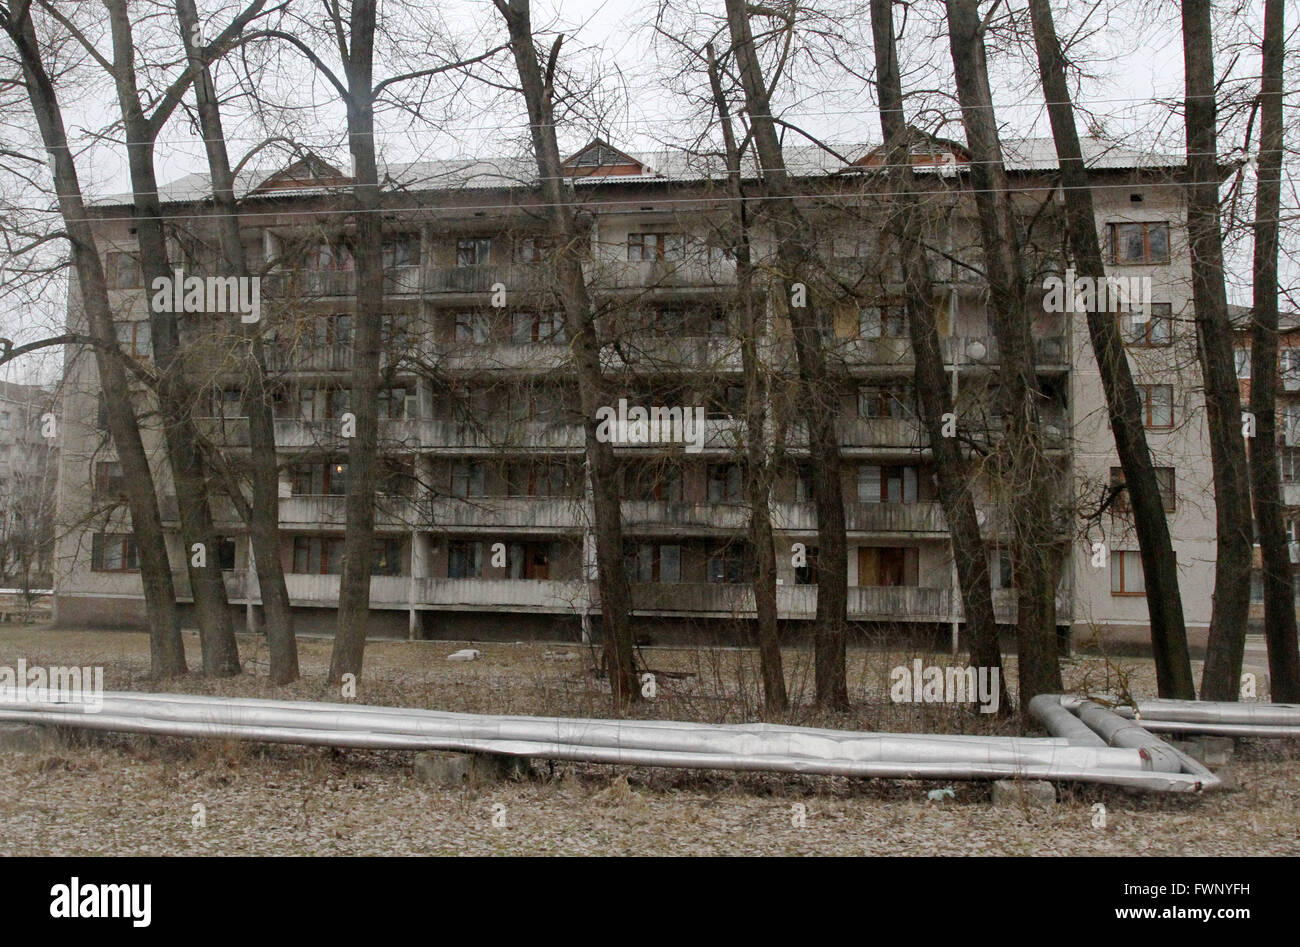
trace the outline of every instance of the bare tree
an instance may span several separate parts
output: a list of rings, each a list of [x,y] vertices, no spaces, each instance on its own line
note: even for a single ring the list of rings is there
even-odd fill
[[[1285,48],[1284,5],[1282,0],[1265,0],[1262,52],[1262,76],[1259,96],[1260,132],[1253,256],[1253,317],[1251,337],[1251,370],[1250,411],[1256,423],[1255,436],[1250,439],[1250,474],[1262,560],[1266,639],[1268,648],[1271,700],[1278,702],[1300,702],[1300,654],[1297,649],[1297,620],[1286,535],[1284,530],[1277,445],[1278,338],[1279,310],[1278,260],[1283,154],[1283,69]]]
[[[751,220],[743,179],[742,151],[737,140],[722,79],[722,72],[712,42],[705,47],[710,87],[726,150],[727,191],[732,199],[732,223],[729,247],[735,258],[740,319],[739,332],[745,388],[746,470],[750,511],[749,532],[755,558],[754,586],[757,632],[765,706],[769,714],[784,711],[789,706],[780,647],[776,585],[775,545],[770,511],[771,467],[767,457],[766,428],[768,395],[759,361],[760,299],[755,292],[751,234]]]
[[[151,669],[155,676],[170,676],[187,672],[173,585],[153,475],[144,448],[121,353],[117,346],[102,264],[67,136],[58,94],[42,57],[43,48],[35,29],[28,0],[0,7],[4,30],[17,50],[27,92],[46,149],[50,155],[59,207],[71,248],[81,305],[87,320],[101,384],[106,394],[108,425],[122,468],[139,557],[143,591],[149,620]]]
[[[982,537],[971,487],[972,472],[956,437],[945,436],[946,420],[955,417],[953,402],[945,377],[937,324],[936,299],[925,252],[922,214],[910,160],[911,137],[906,122],[891,0],[871,0],[870,10],[874,42],[879,110],[885,145],[886,181],[894,199],[889,218],[901,255],[907,302],[907,317],[915,364],[914,373],[917,398],[934,456],[940,501],[949,529],[961,592],[971,659],[977,666],[998,669],[1000,713],[1012,711],[1005,688],[992,594],[988,553]]]
[[[1217,548],[1213,606],[1200,697],[1207,700],[1237,700],[1244,653],[1252,562],[1252,525],[1247,458],[1243,437],[1240,395],[1233,361],[1233,331],[1228,312],[1224,274],[1222,233],[1218,198],[1220,178],[1217,153],[1217,114],[1213,38],[1209,0],[1184,0],[1182,8],[1185,84],[1185,115],[1188,182],[1188,229],[1199,359],[1203,378],[1216,507]]]
[[[792,199],[794,195],[771,108],[770,89],[775,76],[765,76],[749,18],[757,13],[783,20],[786,31],[793,31],[796,6],[751,8],[744,0],[725,0],[732,53],[735,58],[749,122],[758,157],[764,193],[763,205],[775,237],[783,306],[790,319],[801,386],[800,396],[807,425],[818,533],[817,576],[818,595],[814,632],[816,699],[820,706],[839,709],[848,707],[846,667],[847,598],[847,542],[840,455],[835,412],[827,407],[831,399],[831,380],[824,348],[823,328],[809,290],[817,285],[812,230]]]
[[[1008,185],[989,82],[982,21],[976,0],[946,0],[948,28],[958,96],[971,159],[970,178],[975,200],[989,295],[988,304],[1001,358],[1001,407],[1007,422],[1001,446],[1005,459],[1005,478],[1011,493],[1012,556],[1017,585],[1017,646],[1019,669],[1019,695],[1022,705],[1038,693],[1058,693],[1062,686],[1055,634],[1055,594],[1059,557],[1053,521],[1055,472],[1044,451],[1039,414],[1041,395],[1035,370],[1034,344],[1023,269],[1022,247]]]
[[[228,492],[247,522],[250,533],[268,643],[270,680],[278,684],[289,683],[300,676],[293,618],[279,550],[279,495],[273,410],[268,396],[266,359],[261,340],[261,325],[251,324],[245,334],[245,400],[249,417],[249,442],[252,477],[252,503],[246,503],[237,484]],[[245,248],[241,239],[234,178],[223,130],[219,101],[209,65],[204,60],[202,33],[194,0],[176,0],[176,13],[182,42],[187,50],[191,67],[200,67],[194,86],[199,126],[207,155],[212,193],[216,208],[221,267],[226,273],[242,279],[250,276]]]
[[[1090,307],[1086,315],[1091,344],[1097,362],[1141,552],[1159,694],[1166,698],[1195,699],[1177,569],[1163,499],[1147,442],[1140,402],[1117,321],[1099,305]],[[1093,197],[1076,126],[1063,54],[1052,17],[1049,0],[1030,0],[1029,6],[1042,84],[1060,167],[1070,251],[1077,274],[1104,286],[1105,268],[1096,229]]]
[[[563,36],[556,36],[544,66],[540,63],[527,0],[493,0],[507,26],[530,125],[530,134],[544,207],[555,245],[553,263],[577,374],[585,435],[587,462],[592,485],[597,565],[606,659],[615,707],[640,699],[630,623],[630,590],[624,566],[619,482],[612,445],[597,439],[597,410],[607,403],[594,310],[582,268],[582,248],[587,238],[575,216],[572,195],[564,184],[564,169],[557,143],[555,120],[555,79]]]

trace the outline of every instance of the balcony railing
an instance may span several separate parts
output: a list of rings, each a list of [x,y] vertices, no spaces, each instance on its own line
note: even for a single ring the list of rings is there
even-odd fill
[[[707,259],[700,258],[652,260],[648,261],[602,260],[584,262],[583,269],[589,285],[596,291],[612,289],[652,289],[709,288],[717,286],[734,286],[736,279],[735,262],[724,259]]]

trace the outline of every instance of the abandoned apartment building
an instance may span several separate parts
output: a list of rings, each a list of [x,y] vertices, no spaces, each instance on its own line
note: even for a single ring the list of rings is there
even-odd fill
[[[386,167],[384,360],[379,406],[384,466],[371,594],[371,634],[399,637],[576,639],[600,622],[582,423],[563,321],[548,281],[548,239],[530,160],[434,161]],[[664,641],[724,641],[754,616],[744,465],[745,391],[736,318],[736,261],[719,246],[730,212],[724,171],[683,153],[627,154],[598,139],[566,162],[589,241],[582,267],[599,312],[612,404],[704,410],[698,443],[617,443],[626,560],[638,637]],[[826,341],[838,381],[824,408],[835,411],[845,474],[850,622],[866,631],[928,630],[946,635],[961,619],[949,538],[934,484],[932,456],[913,401],[911,347],[892,257],[879,222],[879,150],[857,147],[851,164],[811,146],[786,150],[803,211],[816,222],[818,257],[848,291],[825,311]],[[347,444],[339,422],[348,411],[356,286],[344,172],[310,158],[269,175],[244,174],[239,190],[249,262],[259,277],[280,478],[281,559],[300,631],[333,631],[342,561]],[[1194,338],[1181,161],[1086,141],[1109,272],[1150,287],[1143,314],[1119,313],[1167,503],[1190,639],[1202,645],[1210,616],[1215,550],[1213,489]],[[1119,471],[1083,312],[1049,310],[1040,293],[1034,327],[1045,446],[1058,477],[1063,565],[1057,605],[1062,636],[1138,642],[1149,635],[1139,555],[1123,495],[1096,512]],[[92,358],[69,349],[62,395],[55,617],[61,625],[144,626],[144,608],[133,542]],[[943,359],[955,389],[962,430],[997,427],[986,406],[998,378],[998,350],[985,307],[975,213],[961,148],[940,142],[912,151],[931,221]],[[770,494],[777,549],[779,614],[787,635],[809,625],[815,611],[816,518],[808,487],[806,432],[782,395],[792,371],[788,323],[768,298],[759,350],[772,394],[765,437],[774,466]],[[236,315],[188,313],[182,326],[188,363],[204,391],[202,429],[235,456],[249,444]],[[101,202],[94,209],[122,348],[133,358],[150,359],[148,307],[126,198]],[[1006,141],[1008,170],[1040,272],[1064,272],[1054,149],[1048,139]],[[202,273],[212,245],[206,175],[189,175],[162,190],[184,272]],[[212,491],[230,605],[255,625],[259,595],[246,530],[227,497]],[[1013,621],[1015,594],[999,485],[983,472],[974,487],[988,541],[998,620]],[[174,495],[156,422],[144,420],[181,601],[188,591]],[[1300,445],[1295,424],[1280,424],[1285,503],[1300,510]],[[1300,378],[1300,339],[1283,340],[1284,412],[1294,421]],[[771,252],[771,234],[754,232],[756,254]],[[1297,518],[1289,520],[1295,562]]]

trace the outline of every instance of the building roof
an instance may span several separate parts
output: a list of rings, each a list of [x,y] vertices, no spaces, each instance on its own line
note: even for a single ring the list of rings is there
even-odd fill
[[[569,169],[583,171],[570,180],[579,185],[609,185],[619,183],[674,182],[684,183],[726,179],[725,163],[721,154],[704,155],[678,150],[624,153],[598,138],[573,154],[566,163]],[[390,191],[426,192],[533,187],[537,182],[536,164],[530,156],[446,159],[406,163],[379,162],[380,179]],[[235,189],[238,200],[294,196],[324,196],[345,191],[351,179],[323,160],[309,156],[271,174],[246,168],[237,175]],[[817,178],[865,168],[875,147],[858,143],[831,143],[824,147],[813,145],[786,146],[784,152],[787,170],[796,178]],[[1167,170],[1183,167],[1182,156],[1144,152],[1093,137],[1081,140],[1086,163],[1096,171]],[[1058,166],[1052,138],[1004,139],[1004,159],[1008,172],[1025,174],[1052,170]],[[192,173],[159,187],[162,203],[190,203],[211,198],[208,174]],[[126,206],[132,202],[130,194],[115,194],[95,202],[98,206]],[[758,169],[753,157],[746,155],[745,177],[757,178]],[[954,155],[958,170],[966,163],[963,155]],[[607,173],[592,173],[593,168],[605,167]]]

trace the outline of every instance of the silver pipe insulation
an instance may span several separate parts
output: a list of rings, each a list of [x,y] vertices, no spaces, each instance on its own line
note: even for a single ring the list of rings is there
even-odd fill
[[[951,740],[935,735],[869,734],[764,725],[709,725],[680,722],[592,720],[452,714],[406,708],[386,708],[177,695],[105,694],[99,713],[87,713],[81,705],[50,703],[0,704],[0,720],[192,737],[219,737],[378,749],[444,749],[602,763],[720,769],[760,770],[869,777],[936,779],[1036,778],[1107,783],[1161,791],[1197,791],[1218,781],[1209,773],[1154,772],[1139,749],[1040,742],[1033,738],[992,737]]]
[[[1058,695],[1040,694],[1031,699],[1028,706],[1029,715],[1041,723],[1054,735],[1081,745],[1103,746],[1107,744],[1097,733],[1067,709]]]
[[[1246,737],[1277,737],[1300,736],[1300,705],[1289,704],[1194,701],[1167,699],[1138,700],[1136,713],[1132,705],[1117,705],[1111,708],[1114,713],[1125,718],[1138,720],[1142,727],[1150,731]],[[1082,699],[1077,697],[1062,697],[1062,705],[1071,708],[1078,706]]]
[[[1141,759],[1125,750],[1111,750],[1099,742],[1087,758],[1058,743],[1042,745],[1031,738],[1000,738],[998,743],[912,741],[907,735],[832,731],[834,738],[808,733],[759,734],[742,725],[664,730],[642,721],[527,718],[508,719],[395,708],[370,708],[362,714],[345,705],[332,705],[327,713],[309,709],[234,705],[219,698],[201,698],[191,702],[153,702],[148,696],[116,695],[105,698],[103,711],[120,720],[133,715],[175,723],[212,723],[240,727],[286,727],[294,729],[397,734],[428,739],[431,749],[450,741],[503,741],[591,746],[622,750],[738,753],[748,756],[770,755],[774,747],[787,756],[805,759],[835,759],[862,762],[927,762],[939,757],[954,762],[1055,765],[1075,755],[1081,764],[1141,768]],[[37,705],[52,713],[81,714],[79,709],[57,704]]]

